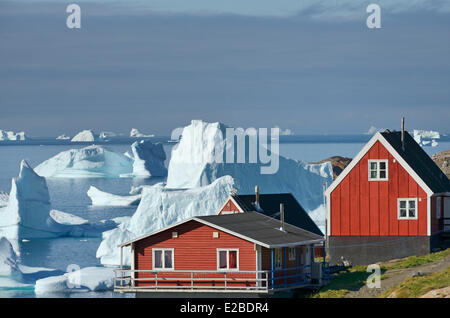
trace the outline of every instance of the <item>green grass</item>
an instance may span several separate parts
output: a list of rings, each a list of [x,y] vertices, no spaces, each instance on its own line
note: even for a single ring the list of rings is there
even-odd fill
[[[414,267],[430,263],[435,262],[444,258],[450,255],[450,248],[442,251],[425,255],[419,256],[412,256],[398,261],[391,264],[388,263],[383,265],[382,267],[387,270],[398,269],[402,269]]]
[[[406,280],[400,284],[390,289],[383,293],[380,297],[387,297],[394,293],[396,298],[416,298],[421,296],[432,290],[446,287],[450,285],[450,267],[443,271],[424,276],[414,277],[410,278]]]
[[[340,298],[344,296],[351,290],[358,290],[366,284],[366,280],[373,272],[366,272],[368,266],[356,266],[351,268],[350,268],[348,272],[342,273],[334,277],[329,284],[321,288],[317,293],[310,295],[310,297],[315,298]]]

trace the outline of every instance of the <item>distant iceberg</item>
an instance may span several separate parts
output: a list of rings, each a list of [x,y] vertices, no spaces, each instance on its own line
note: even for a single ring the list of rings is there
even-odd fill
[[[51,209],[50,196],[45,178],[39,176],[33,170],[25,161],[21,161],[19,177],[12,179],[12,184],[8,202],[6,206],[0,209],[0,236],[19,241],[23,239],[44,238],[52,238],[64,236],[99,236],[102,232],[110,230],[116,227],[120,222],[113,220],[106,220],[94,223],[88,221],[74,215]]]
[[[0,130],[0,141],[23,141],[27,139],[25,132],[20,132],[14,133],[16,132],[10,131]]]
[[[413,133],[414,139],[419,145],[424,146],[430,146],[434,147],[438,146],[438,144],[437,140],[440,139],[440,133],[436,131],[416,130],[414,130]]]
[[[74,142],[92,142],[97,141],[100,139],[99,135],[95,133],[92,129],[88,129],[90,130],[84,130],[80,132],[73,137],[71,141]]]
[[[122,154],[111,151],[101,146],[93,145],[78,149],[71,149],[60,153],[38,165],[35,170],[40,176],[58,178],[107,178],[130,177],[142,177],[144,178],[152,176],[162,177],[167,175],[167,169],[164,164],[166,157],[162,144],[158,143],[154,144],[149,141],[134,142],[131,146],[131,154]]]
[[[90,198],[92,202],[92,205],[105,206],[129,206],[138,205],[141,199],[141,194],[126,196],[117,195],[104,192],[100,190],[93,186],[91,186],[88,191],[87,194]]]
[[[149,137],[153,137],[156,135],[147,135],[142,133],[136,128],[132,128],[130,132],[130,137],[135,138],[142,138]]]
[[[70,136],[68,136],[64,134],[63,134],[59,136],[55,139],[60,140],[70,140]]]

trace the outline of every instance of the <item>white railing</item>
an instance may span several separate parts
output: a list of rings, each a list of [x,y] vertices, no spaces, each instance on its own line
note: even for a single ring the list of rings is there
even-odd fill
[[[311,282],[311,266],[301,266],[303,267],[280,269],[272,271],[229,271],[225,272],[217,271],[194,271],[172,270],[163,271],[120,269],[115,270],[114,290],[119,292],[172,291],[210,291],[245,292],[266,293],[273,290],[297,288],[307,285]]]

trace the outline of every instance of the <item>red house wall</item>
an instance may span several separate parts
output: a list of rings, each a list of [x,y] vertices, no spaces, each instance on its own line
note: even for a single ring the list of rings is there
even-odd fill
[[[256,252],[254,247],[254,243],[249,242],[193,220],[154,235],[135,242],[135,269],[140,270],[152,270],[152,248],[174,248],[174,270],[197,271],[202,270],[217,271],[217,249],[222,248],[239,249],[239,271],[256,271]],[[137,278],[150,277],[154,277],[154,274],[148,273],[139,273]],[[237,274],[229,273],[227,277],[243,277],[242,274]],[[172,232],[178,232],[178,238],[172,238]],[[213,238],[213,232],[219,232],[219,238]],[[204,274],[205,278],[215,276],[211,274]],[[141,286],[149,283],[142,282],[138,284]],[[186,279],[190,279],[190,275],[186,274]],[[218,277],[223,277],[223,275],[215,275]],[[254,278],[254,273],[250,278]],[[179,277],[179,273],[175,274]],[[158,277],[162,277],[161,273]]]
[[[400,164],[394,158],[378,140],[358,163],[333,191],[330,196],[330,208],[331,236],[427,236],[427,196],[425,192]],[[397,220],[397,198],[418,198],[418,220]],[[388,181],[368,181],[368,159],[388,159]]]
[[[237,207],[231,199],[228,199],[228,200],[224,206],[219,212],[218,214],[221,215],[223,211],[224,212],[240,212],[239,208]]]

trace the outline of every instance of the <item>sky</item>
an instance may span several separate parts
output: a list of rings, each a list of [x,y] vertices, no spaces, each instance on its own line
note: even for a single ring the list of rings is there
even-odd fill
[[[68,1],[17,0],[13,2],[0,0],[0,129],[24,131],[31,136],[73,135],[83,129],[128,133],[133,126],[146,133],[169,135],[172,129],[189,124],[192,119],[221,122],[236,127],[268,128],[278,126],[298,134],[339,134],[367,132],[371,126],[382,128],[400,129],[401,116],[405,116],[407,129],[433,129],[446,133],[450,132],[450,1],[399,0],[382,1],[270,0],[184,0],[74,1],[81,6],[81,29],[67,29],[66,22]],[[381,8],[381,29],[369,29],[366,25],[368,3],[378,3]]]

